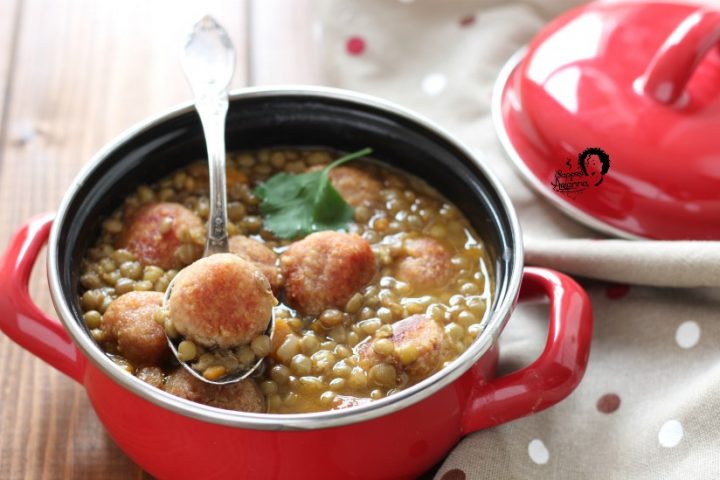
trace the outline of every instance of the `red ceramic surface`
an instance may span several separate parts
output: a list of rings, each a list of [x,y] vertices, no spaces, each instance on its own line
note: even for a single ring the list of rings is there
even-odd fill
[[[526,269],[520,294],[521,299],[544,295],[550,298],[550,317],[548,339],[543,353],[533,364],[521,370],[499,378],[494,377],[498,353],[496,345],[455,382],[423,400],[384,416],[339,427],[301,431],[275,431],[238,428],[199,420],[173,412],[131,393],[82,356],[58,322],[42,313],[29,298],[27,284],[32,267],[47,237],[53,217],[46,215],[33,220],[15,234],[0,264],[0,329],[25,348],[84,385],[99,418],[118,445],[139,465],[158,478],[334,478],[411,478],[426,470],[446,454],[462,435],[537,412],[556,403],[568,395],[580,381],[588,360],[592,327],[590,302],[584,291],[569,277],[549,270],[534,268]],[[279,427],[283,418],[277,415]]]
[[[574,217],[612,234],[659,239],[720,239],[720,51],[720,11],[701,9],[684,4],[633,2],[596,2],[572,11],[554,20],[534,39],[517,66],[507,68],[496,89],[495,119],[504,147],[537,189]],[[565,174],[579,171],[578,156],[589,147],[599,147],[610,156],[610,170],[603,176],[597,168],[573,179],[588,182],[580,193],[561,192],[553,188],[558,170]]]

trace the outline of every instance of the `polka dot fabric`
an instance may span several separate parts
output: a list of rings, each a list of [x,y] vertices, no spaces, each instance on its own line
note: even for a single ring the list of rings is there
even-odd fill
[[[473,15],[467,15],[460,18],[459,23],[461,27],[468,27],[472,26],[475,22],[475,16]]]
[[[549,410],[466,436],[433,474],[436,480],[485,479],[573,479],[595,480],[720,479],[720,414],[720,291],[709,289],[664,289],[584,280],[593,303],[594,337],[588,368],[582,383],[572,395]],[[579,0],[521,1],[460,0],[368,1],[331,0],[322,2],[324,64],[327,81],[334,86],[353,89],[383,97],[415,110],[461,138],[500,179],[516,206],[526,239],[593,238],[597,236],[540,201],[519,178],[503,156],[491,123],[489,103],[494,81],[504,61],[516,50],[528,42],[547,21],[565,10],[583,3]],[[535,304],[518,307],[501,337],[501,373],[507,373],[533,361],[541,351],[546,337],[547,305]],[[362,47],[348,45],[350,38],[362,38]]]
[[[694,347],[699,342],[701,333],[699,323],[689,320],[681,323],[676,332],[675,339],[678,346],[684,349],[689,349]]]
[[[625,284],[612,284],[607,286],[606,291],[606,296],[610,299],[615,300],[620,299],[626,296],[630,291],[630,286]]]
[[[658,434],[658,440],[660,445],[666,448],[674,448],[682,441],[684,434],[682,424],[677,420],[673,419],[666,422],[662,425]]]
[[[720,398],[720,353],[717,348],[720,332],[716,311],[720,305],[720,291],[666,290],[634,286],[631,294],[619,299],[607,298],[607,285],[598,282],[587,284],[595,315],[594,342],[586,375],[577,390],[566,400],[547,411],[467,436],[450,455],[436,478],[440,478],[444,468],[460,468],[472,478],[549,479],[690,479],[719,478],[720,464],[716,451],[720,435]],[[516,367],[531,362],[537,354],[537,348],[525,340],[501,344],[501,356]],[[521,339],[512,329],[513,322],[542,324],[546,313],[534,308],[519,308],[504,332]],[[538,336],[538,329],[528,330],[530,335]],[[714,345],[705,344],[711,337]],[[678,318],[693,318],[683,322]],[[476,452],[484,452],[481,459]]]
[[[349,38],[346,42],[346,50],[349,55],[354,56],[358,56],[362,54],[365,50],[366,46],[365,40],[359,36],[354,36]]]
[[[611,393],[604,395],[598,399],[596,406],[598,411],[602,413],[609,414],[615,412],[620,407],[621,401],[620,397],[617,394]]]
[[[435,96],[440,94],[444,91],[447,84],[447,79],[445,75],[441,73],[432,73],[427,75],[422,79],[421,86],[422,90],[426,95],[431,96]]]
[[[466,480],[467,476],[463,470],[455,468],[445,472],[442,476],[440,480]]]
[[[547,464],[550,457],[549,451],[543,442],[539,439],[532,439],[528,445],[528,455],[531,461],[538,465],[542,465]]]

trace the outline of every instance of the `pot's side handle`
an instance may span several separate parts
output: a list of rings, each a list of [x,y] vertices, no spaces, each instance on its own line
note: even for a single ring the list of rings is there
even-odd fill
[[[42,312],[31,299],[28,286],[31,272],[40,251],[47,241],[53,220],[54,214],[46,214],[34,218],[18,230],[10,241],[9,246],[0,260],[0,329],[11,339],[27,350],[75,380],[81,383],[84,362],[83,358],[61,324],[55,319]]]
[[[592,314],[590,301],[584,290],[571,278],[555,271],[541,268],[526,268],[520,294],[520,300],[546,295],[550,300],[550,317],[548,337],[544,350],[538,359],[523,369],[492,380],[486,384],[477,386],[472,392],[463,417],[463,434],[513,420],[548,408],[568,396],[578,384],[584,374],[588,360],[592,333]]]

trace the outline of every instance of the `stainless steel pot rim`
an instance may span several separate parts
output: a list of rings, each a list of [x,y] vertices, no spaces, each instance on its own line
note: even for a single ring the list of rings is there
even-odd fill
[[[502,95],[512,73],[525,56],[528,47],[523,47],[513,54],[502,68],[495,83],[492,94],[491,107],[492,120],[506,158],[510,161],[526,184],[548,201],[559,210],[576,221],[594,230],[615,237],[634,240],[645,238],[631,233],[609,224],[583,211],[567,202],[562,200],[559,196],[554,194],[534,175],[524,162],[512,143],[505,127],[502,115]]]
[[[84,180],[116,148],[148,128],[192,110],[194,104],[186,102],[136,125],[121,134],[96,153],[76,177],[63,198],[49,237],[47,271],[52,301],[64,327],[81,351],[93,365],[125,389],[156,405],[184,416],[211,423],[240,428],[262,430],[308,430],[343,426],[377,418],[410,406],[428,397],[454,381],[472,366],[497,340],[512,311],[521,284],[523,264],[521,231],[517,216],[509,198],[497,179],[465,145],[433,122],[396,104],[364,94],[334,88],[287,85],[283,86],[242,88],[232,92],[230,99],[287,96],[315,96],[319,99],[337,99],[371,107],[404,117],[433,132],[461,150],[464,155],[473,160],[497,193],[502,207],[509,217],[510,233],[515,240],[507,289],[496,300],[486,327],[470,348],[445,368],[421,382],[388,397],[349,409],[305,414],[257,414],[220,409],[188,401],[155,388],[118,368],[95,343],[76,319],[63,298],[60,277],[57,267],[60,226],[65,222],[70,204]]]

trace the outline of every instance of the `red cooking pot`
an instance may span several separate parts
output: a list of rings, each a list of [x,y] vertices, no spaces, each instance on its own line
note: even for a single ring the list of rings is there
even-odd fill
[[[102,218],[139,184],[150,182],[198,158],[204,158],[204,144],[199,120],[190,105],[184,105],[129,131],[101,151],[79,175],[67,193],[55,219],[49,214],[32,220],[14,235],[0,265],[0,327],[10,338],[84,386],[99,418],[119,447],[149,473],[160,478],[406,478],[417,476],[441,459],[463,435],[543,410],[566,397],[582,378],[588,359],[593,319],[587,294],[570,278],[549,270],[523,267],[519,222],[508,198],[491,173],[462,144],[431,123],[395,105],[354,93],[318,88],[247,89],[231,96],[227,127],[228,150],[284,145],[329,147],[349,151],[371,144],[379,160],[410,171],[427,180],[463,210],[485,242],[493,260],[494,300],[486,315],[486,328],[466,352],[441,371],[414,386],[383,399],[349,409],[309,414],[275,415],[228,411],[194,403],[161,391],[120,370],[91,339],[82,320],[77,295],[79,261],[86,246],[96,238]],[[527,368],[496,378],[497,341],[517,299],[547,296],[551,302],[548,340],[542,355]],[[61,323],[43,313],[28,297],[28,276],[48,236],[48,275],[51,294]]]

